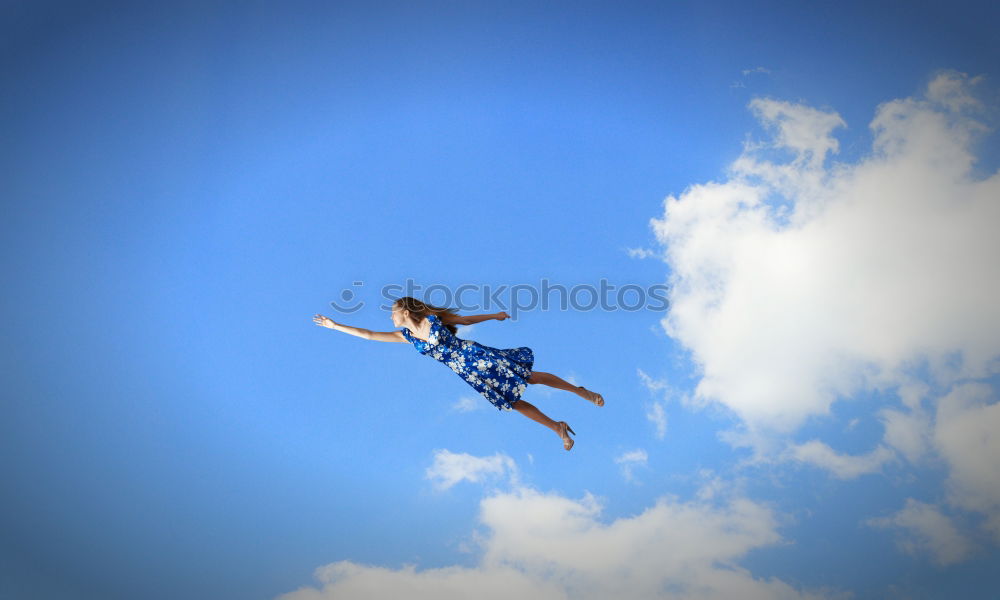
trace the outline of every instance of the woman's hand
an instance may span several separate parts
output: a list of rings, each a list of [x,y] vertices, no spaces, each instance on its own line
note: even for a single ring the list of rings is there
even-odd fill
[[[496,313],[495,318],[500,321],[502,321],[511,317],[505,312],[499,312],[501,313]]]
[[[325,316],[320,314],[318,314],[313,317],[314,322],[318,325],[327,328],[334,329],[334,327],[337,323]]]

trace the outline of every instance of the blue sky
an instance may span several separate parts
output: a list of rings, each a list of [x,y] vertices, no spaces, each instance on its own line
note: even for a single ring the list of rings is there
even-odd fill
[[[998,153],[996,8],[987,3],[844,3],[815,7],[791,3],[168,3],[152,5],[32,2],[0,8],[3,235],[5,388],[0,433],[0,595],[16,598],[227,598],[456,597],[518,589],[524,597],[728,597],[983,598],[999,584],[1000,505],[997,308]],[[379,290],[387,285],[539,285],[542,279],[565,285],[672,285],[670,311],[534,310],[460,330],[459,335],[499,348],[532,347],[536,367],[602,393],[608,404],[600,410],[565,392],[532,385],[526,398],[579,433],[568,454],[555,435],[515,413],[499,413],[461,379],[404,344],[373,343],[314,326],[313,313],[374,330],[393,330]],[[329,306],[349,288],[365,306],[341,317]]]

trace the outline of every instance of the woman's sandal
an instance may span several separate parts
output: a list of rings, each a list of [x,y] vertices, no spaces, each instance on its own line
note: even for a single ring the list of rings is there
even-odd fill
[[[580,386],[588,395],[587,400],[591,402],[600,407],[604,405],[604,400],[601,394],[593,392],[582,386]]]
[[[576,434],[566,422],[562,421],[557,424],[561,427],[560,428],[559,434],[563,441],[564,449],[568,451],[571,450],[575,442],[566,432],[572,433],[574,435]]]

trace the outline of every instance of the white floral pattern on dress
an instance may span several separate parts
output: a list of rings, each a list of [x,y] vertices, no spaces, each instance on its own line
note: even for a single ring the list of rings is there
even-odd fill
[[[403,335],[419,352],[443,363],[458,375],[500,410],[511,410],[525,390],[532,371],[534,358],[532,349],[528,347],[508,349],[499,349],[459,338],[443,325],[437,315],[428,315],[431,326],[427,341],[414,337],[408,328],[402,328]]]

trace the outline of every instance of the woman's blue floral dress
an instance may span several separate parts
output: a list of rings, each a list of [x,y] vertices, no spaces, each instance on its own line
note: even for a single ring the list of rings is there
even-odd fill
[[[531,375],[534,358],[532,349],[528,347],[509,349],[499,349],[483,345],[473,341],[459,338],[441,323],[437,315],[427,315],[431,325],[428,341],[414,337],[408,328],[402,328],[402,335],[412,343],[421,354],[428,355],[449,367],[500,410],[511,410],[522,394]]]

